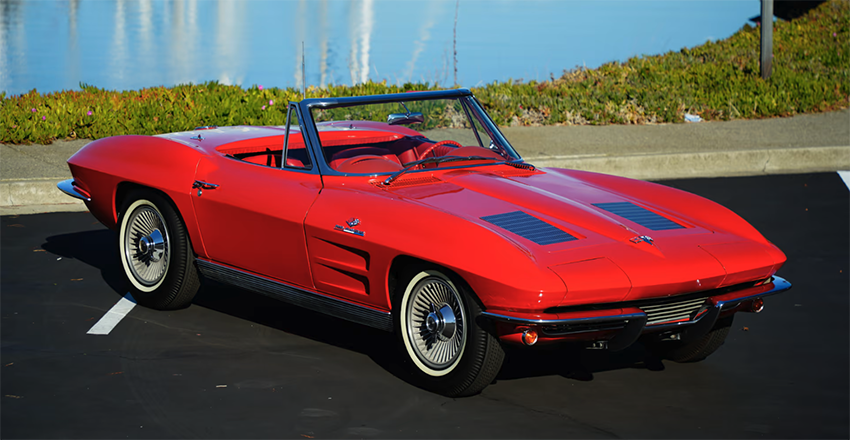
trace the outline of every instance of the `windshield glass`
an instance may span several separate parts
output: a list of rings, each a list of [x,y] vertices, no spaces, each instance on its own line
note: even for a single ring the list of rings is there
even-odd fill
[[[449,99],[410,100],[352,105],[342,105],[326,107],[311,107],[310,111],[318,132],[323,158],[331,169],[344,173],[371,174],[394,173],[417,162],[428,159],[444,157],[468,157],[487,158],[491,160],[512,161],[520,159],[518,155],[499,132],[475,100],[469,96]],[[463,161],[451,160],[451,166],[466,166]],[[482,162],[468,161],[471,166]]]

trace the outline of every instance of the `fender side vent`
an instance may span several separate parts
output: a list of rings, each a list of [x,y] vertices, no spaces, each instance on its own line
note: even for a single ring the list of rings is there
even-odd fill
[[[631,221],[649,229],[654,231],[676,229],[682,229],[684,227],[656,213],[629,202],[617,202],[613,203],[598,203],[592,205]]]
[[[572,241],[577,239],[577,238],[552,225],[522,211],[512,212],[481,217],[481,219],[531,241],[539,245],[547,245]]]

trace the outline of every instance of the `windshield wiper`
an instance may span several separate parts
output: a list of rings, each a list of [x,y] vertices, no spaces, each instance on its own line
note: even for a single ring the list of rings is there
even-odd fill
[[[497,158],[477,156],[441,156],[415,161],[410,163],[404,168],[394,173],[382,182],[385,185],[389,185],[395,180],[409,170],[421,165],[436,163],[443,163],[474,160],[493,161],[493,165],[508,165],[518,168],[534,170],[537,169],[532,165],[524,162],[520,159],[509,161],[505,161]]]

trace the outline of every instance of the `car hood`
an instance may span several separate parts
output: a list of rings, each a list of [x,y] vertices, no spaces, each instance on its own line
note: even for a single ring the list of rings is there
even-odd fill
[[[778,262],[766,249],[767,245],[726,232],[704,220],[682,215],[670,207],[650,203],[554,170],[525,170],[502,167],[485,167],[453,170],[431,175],[430,181],[414,174],[393,183],[387,190],[412,203],[424,204],[475,223],[511,241],[538,264],[549,268],[563,278],[571,292],[578,290],[575,280],[596,272],[598,281],[584,288],[594,289],[596,297],[605,296],[606,283],[613,285],[604,300],[612,301],[717,288],[747,279],[770,275]],[[499,257],[494,255],[494,264],[498,264]],[[439,230],[440,225],[429,225]]]

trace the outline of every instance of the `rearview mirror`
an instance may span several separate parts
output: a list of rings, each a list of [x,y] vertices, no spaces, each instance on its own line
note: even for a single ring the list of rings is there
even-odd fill
[[[387,122],[390,125],[409,124],[413,124],[420,123],[424,122],[424,117],[422,113],[418,112],[412,113],[396,113],[388,115]]]

